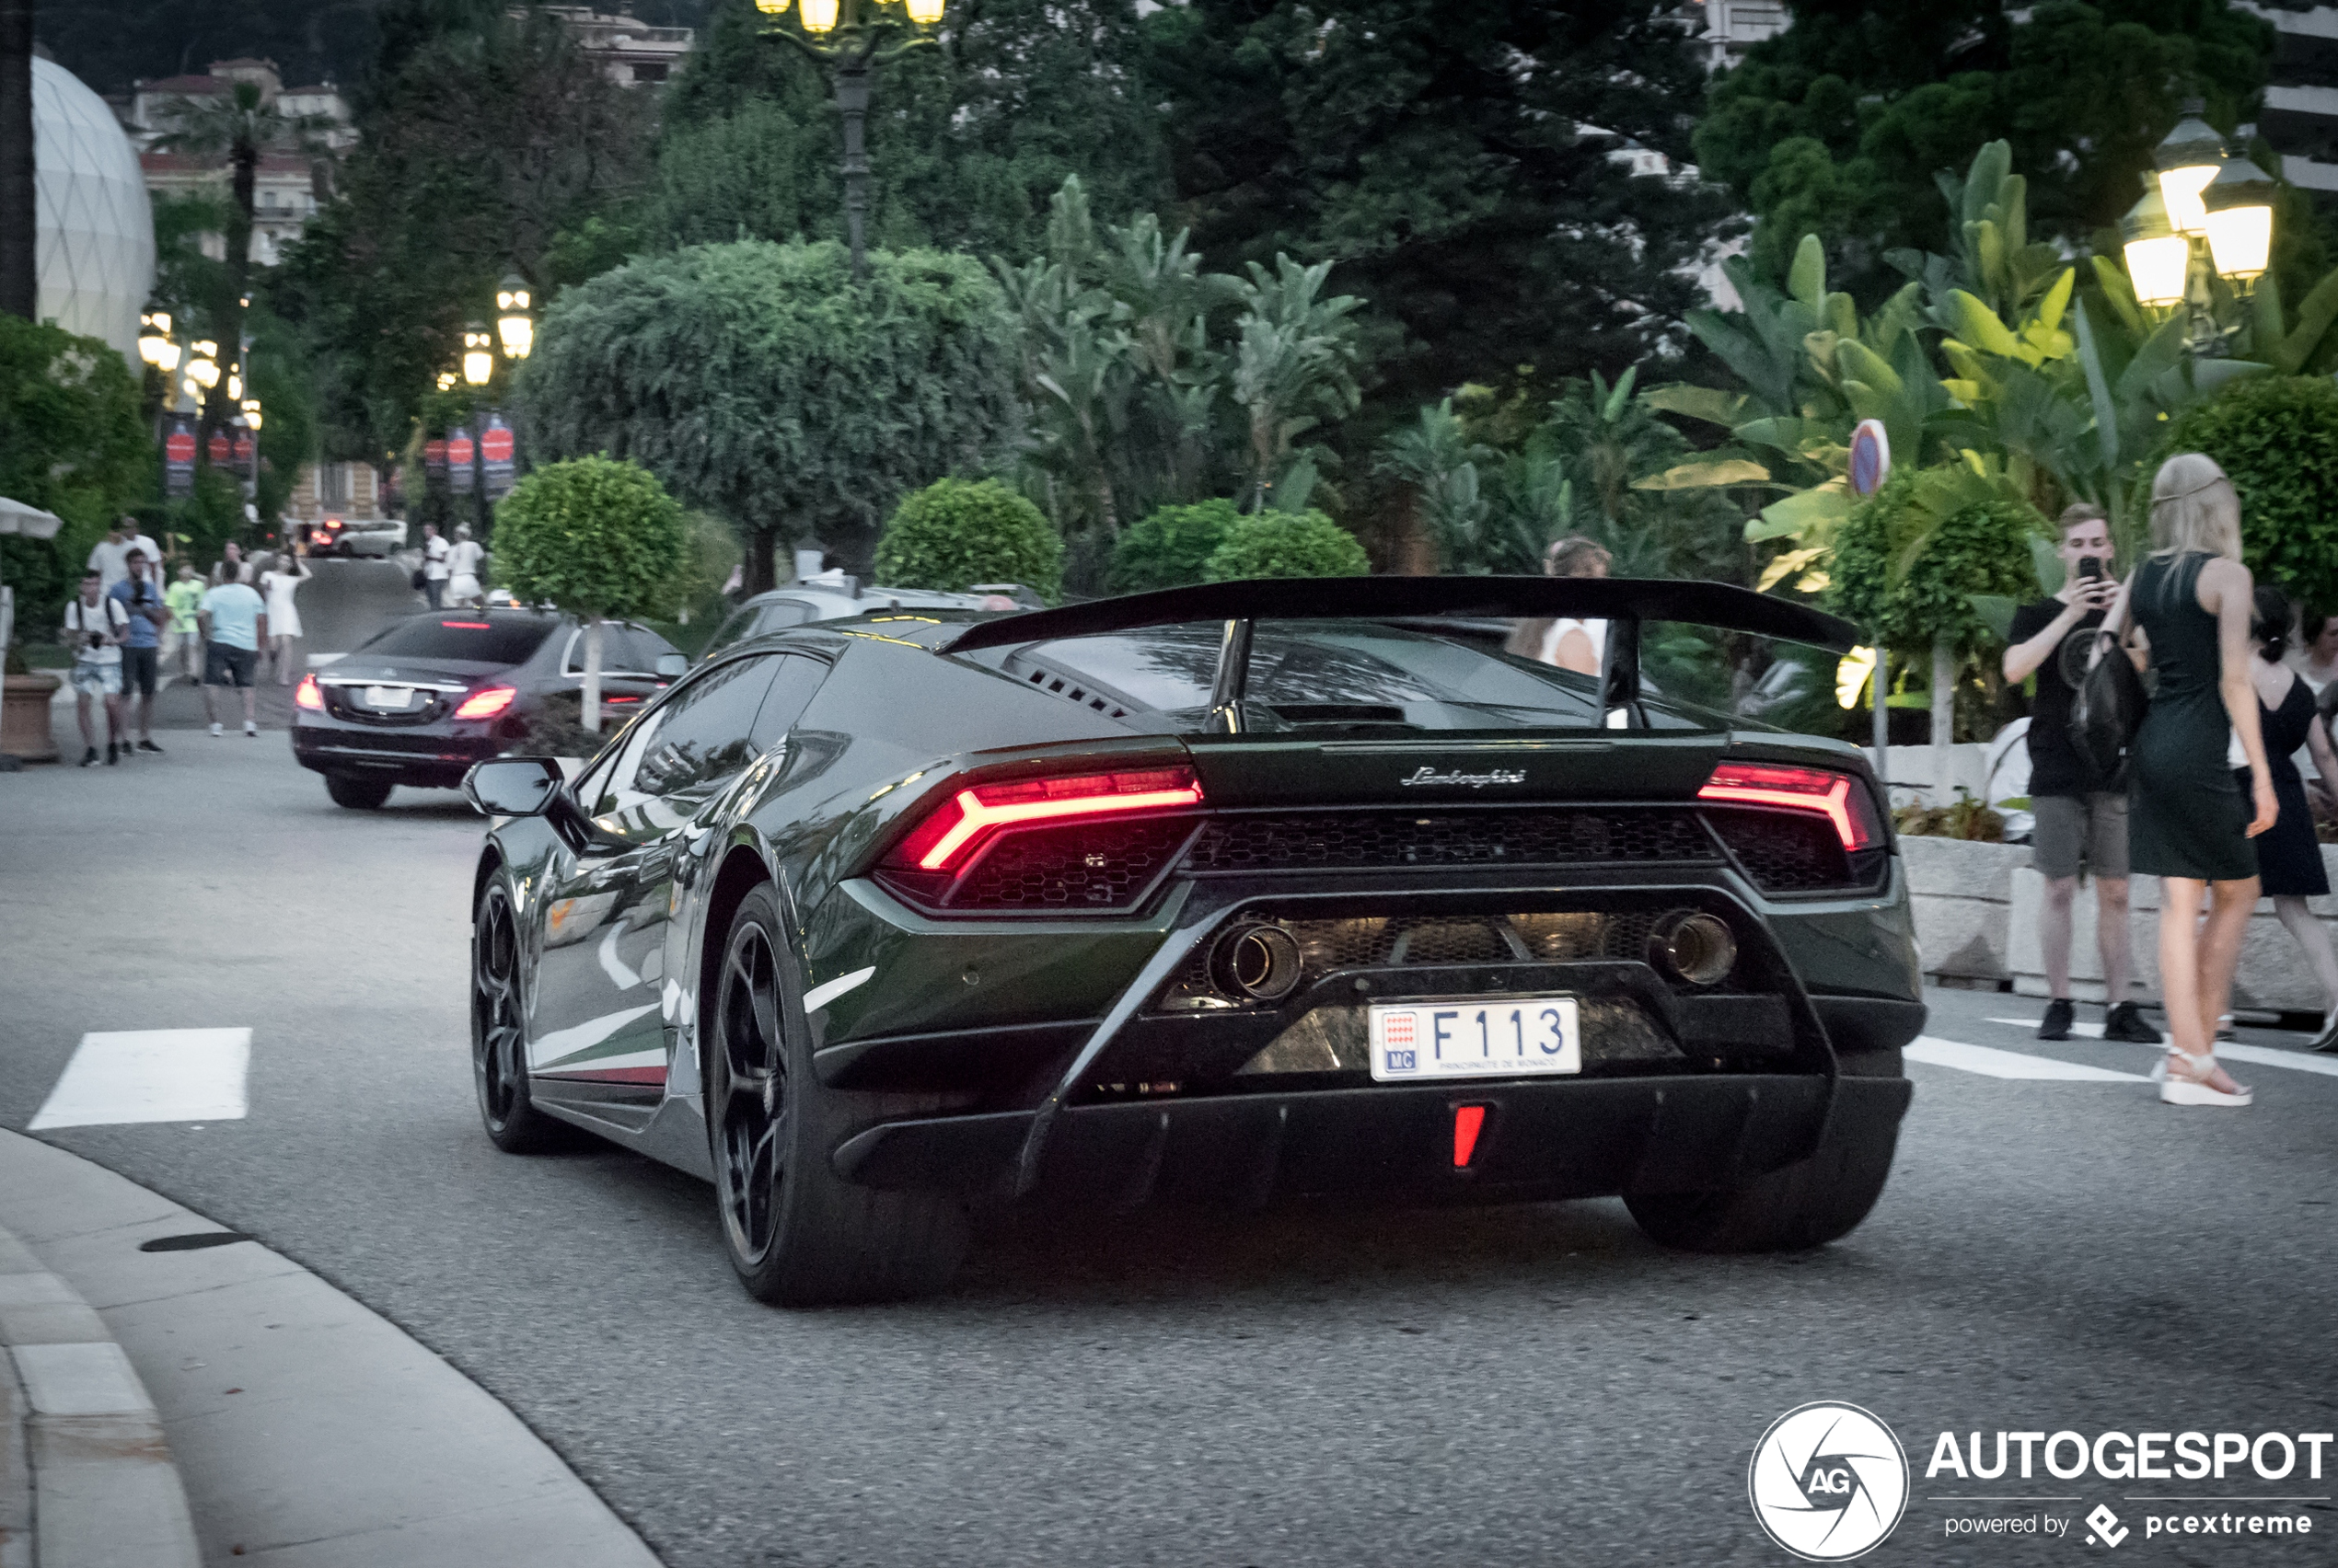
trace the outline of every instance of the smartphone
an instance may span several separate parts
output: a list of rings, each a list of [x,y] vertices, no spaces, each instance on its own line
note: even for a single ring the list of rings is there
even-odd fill
[[[2091,581],[2101,578],[2103,572],[2102,562],[2099,558],[2089,557],[2082,557],[2078,564],[2079,576],[2083,579]]]

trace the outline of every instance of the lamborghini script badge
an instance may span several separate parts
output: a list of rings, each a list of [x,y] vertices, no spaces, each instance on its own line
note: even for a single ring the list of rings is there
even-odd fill
[[[1441,773],[1425,764],[1410,775],[1398,780],[1402,786],[1464,787],[1482,789],[1489,785],[1499,786],[1522,784],[1527,780],[1524,770],[1496,769],[1479,773],[1466,773],[1456,770]]]

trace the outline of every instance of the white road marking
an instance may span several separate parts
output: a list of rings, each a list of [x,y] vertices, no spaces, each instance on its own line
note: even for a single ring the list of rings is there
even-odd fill
[[[804,1011],[808,1014],[856,988],[873,977],[876,968],[873,965],[845,974],[814,987],[805,993],[804,999]]]
[[[89,1125],[239,1119],[247,1115],[246,1084],[251,1031],[246,1027],[87,1033],[40,1110],[29,1124],[29,1130]]]
[[[2215,1053],[2220,1058],[2326,1076],[2338,1077],[2338,1057],[2231,1043],[2219,1043]],[[1993,1018],[1988,1021],[2018,1028],[2034,1030],[2035,1020]],[[2097,1024],[2073,1024],[2073,1032],[2099,1039],[2103,1026]],[[2164,1052],[2165,1046],[2140,1046],[2156,1053]]]
[[[2043,1079],[2096,1082],[2147,1082],[2141,1075],[2117,1072],[2088,1066],[1961,1043],[1926,1034],[1910,1043],[1904,1052],[1905,1059],[2005,1079]]]

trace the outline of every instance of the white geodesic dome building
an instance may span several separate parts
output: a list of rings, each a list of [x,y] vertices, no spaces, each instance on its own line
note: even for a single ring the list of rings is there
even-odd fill
[[[38,237],[38,316],[68,330],[102,340],[122,352],[133,371],[140,363],[136,344],[140,317],[153,285],[156,260],[151,211],[137,153],[104,101],[72,74],[51,60],[35,57],[33,70]]]

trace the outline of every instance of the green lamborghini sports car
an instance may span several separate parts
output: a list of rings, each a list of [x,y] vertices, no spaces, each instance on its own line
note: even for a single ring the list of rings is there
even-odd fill
[[[1707,582],[1483,578],[1371,578],[1210,584],[1008,616],[911,610],[804,626],[740,642],[671,687],[583,767],[515,756],[478,764],[465,788],[492,821],[476,870],[471,997],[476,1090],[489,1136],[508,1151],[540,1149],[579,1127],[712,1181],[733,1264],[753,1295],[787,1305],[901,1296],[942,1286],[963,1253],[970,1205],[1263,1202],[1297,1194],[1420,1204],[1619,1195],[1653,1239],[1696,1251],[1809,1248],[1849,1232],[1881,1194],[1910,1092],[1900,1053],[1925,1020],[1905,881],[1875,779],[1857,748],[1731,717],[1754,679],[1829,706],[1847,624],[1774,598]],[[1579,630],[1601,666],[1590,674],[1501,651]]]

